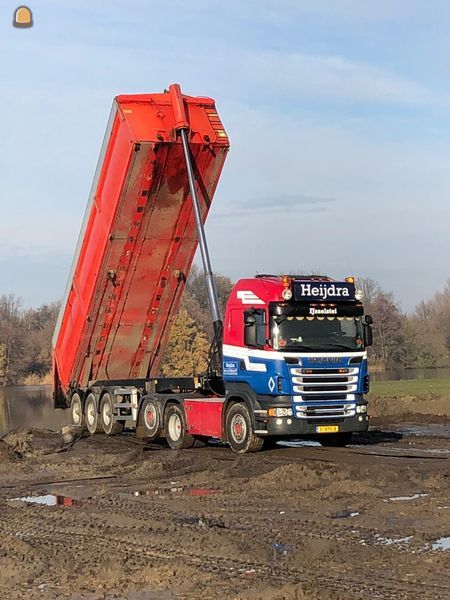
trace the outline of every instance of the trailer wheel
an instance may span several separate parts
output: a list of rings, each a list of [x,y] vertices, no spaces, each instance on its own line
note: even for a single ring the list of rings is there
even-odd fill
[[[86,426],[88,430],[91,434],[96,434],[101,432],[102,430],[100,419],[100,416],[97,410],[97,405],[95,397],[93,393],[89,393],[86,399],[85,404],[85,412],[84,410]]]
[[[71,420],[72,424],[79,427],[83,427],[85,422],[83,411],[83,407],[80,395],[76,391],[71,398],[71,403],[70,410]]]
[[[139,413],[138,422],[138,428],[142,436],[148,439],[154,439],[158,437],[161,432],[161,422],[160,413],[156,404],[152,397],[144,399]]]
[[[105,434],[110,435],[118,434],[123,431],[123,422],[116,421],[115,419],[113,402],[111,397],[109,393],[105,393],[101,398],[100,407],[100,415],[101,425],[103,430]]]
[[[352,432],[343,432],[345,433],[329,434],[325,434],[319,437],[318,439],[322,446],[329,447],[344,447],[350,444],[352,440]]]
[[[195,443],[195,438],[192,436],[186,433],[186,421],[184,412],[177,404],[171,404],[167,406],[164,415],[164,426],[167,443],[173,450],[192,448]]]
[[[256,436],[252,430],[252,424],[249,412],[244,403],[235,403],[227,410],[225,427],[226,431],[227,441],[233,451],[237,453],[246,453],[257,452],[263,447],[264,439]]]

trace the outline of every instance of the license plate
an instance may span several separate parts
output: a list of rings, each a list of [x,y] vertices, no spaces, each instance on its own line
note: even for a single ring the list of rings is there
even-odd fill
[[[316,432],[319,433],[334,433],[339,432],[339,426],[335,425],[331,425],[329,426],[317,426],[316,428]]]

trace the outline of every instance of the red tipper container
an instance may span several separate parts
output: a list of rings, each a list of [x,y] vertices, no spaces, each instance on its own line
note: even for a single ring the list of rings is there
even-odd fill
[[[114,100],[67,287],[53,339],[53,356],[56,405],[65,405],[65,395],[70,386],[88,386],[92,381],[141,379],[156,376],[173,319],[176,313],[197,245],[197,235],[181,142],[176,128],[188,126],[191,153],[196,172],[203,222],[207,215],[229,147],[228,139],[211,98],[180,96],[179,86],[171,86],[171,93],[117,96]],[[180,123],[181,115],[188,120]]]

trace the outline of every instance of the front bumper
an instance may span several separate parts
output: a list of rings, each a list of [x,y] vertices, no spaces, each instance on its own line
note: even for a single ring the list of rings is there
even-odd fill
[[[318,435],[317,426],[339,426],[339,433],[364,432],[368,430],[369,424],[369,419],[367,414],[359,414],[354,416],[336,420],[330,419],[323,421],[300,419],[296,419],[292,417],[272,417],[268,418],[264,428],[259,429],[262,424],[258,424],[258,430],[254,432],[260,435],[264,435],[280,437],[294,437],[312,435]]]

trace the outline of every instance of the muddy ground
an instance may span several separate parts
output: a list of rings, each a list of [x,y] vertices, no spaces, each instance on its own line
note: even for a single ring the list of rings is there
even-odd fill
[[[174,452],[161,445],[147,444],[126,434],[116,437],[83,437],[68,445],[58,433],[41,429],[21,429],[10,432],[0,442],[0,599],[70,599],[125,598],[129,600],[191,598],[318,600],[387,599],[450,599],[450,549],[450,492],[449,477],[450,431],[447,418],[434,417],[431,408],[408,421],[403,415],[377,416],[368,434],[356,436],[352,448],[337,449],[314,446],[281,447],[250,456],[237,456],[219,445]],[[19,498],[38,496],[43,504],[27,503]]]

